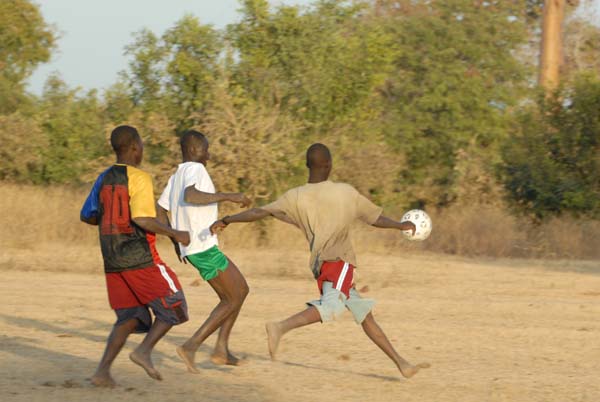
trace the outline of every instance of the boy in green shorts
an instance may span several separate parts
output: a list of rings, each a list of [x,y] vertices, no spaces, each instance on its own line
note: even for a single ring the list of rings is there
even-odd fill
[[[248,206],[251,201],[242,193],[217,193],[205,166],[209,159],[208,140],[202,133],[192,130],[185,133],[181,139],[181,145],[183,161],[171,177],[158,202],[157,215],[162,222],[169,223],[168,211],[170,214],[170,224],[174,229],[190,231],[190,245],[175,244],[180,253],[180,257],[192,264],[215,291],[219,297],[220,301],[205,321],[192,337],[181,346],[177,347],[177,352],[184,362],[190,372],[198,373],[194,360],[195,353],[207,337],[220,328],[217,342],[210,360],[216,364],[238,365],[241,361],[228,351],[228,342],[231,330],[249,290],[246,282],[236,265],[219,250],[217,236],[211,233],[209,229],[211,223],[218,219],[218,202],[228,201]]]

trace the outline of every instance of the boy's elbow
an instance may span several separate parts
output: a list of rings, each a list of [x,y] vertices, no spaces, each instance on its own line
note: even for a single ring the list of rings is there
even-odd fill
[[[184,190],[184,202],[189,203],[191,203],[191,187],[189,187]]]
[[[86,217],[85,215],[81,214],[80,215],[80,221],[90,225],[97,225],[97,217],[95,216]]]
[[[195,186],[188,186],[184,191],[184,202],[188,203],[197,204],[201,201],[201,198],[197,197],[201,194],[193,187]]]

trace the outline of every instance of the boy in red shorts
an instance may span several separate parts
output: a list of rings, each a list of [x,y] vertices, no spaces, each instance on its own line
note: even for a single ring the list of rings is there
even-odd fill
[[[422,368],[430,367],[427,363],[412,365],[398,354],[374,319],[371,310],[375,301],[361,298],[354,286],[353,277],[356,261],[349,235],[349,230],[352,223],[359,220],[376,227],[415,231],[414,223],[406,222],[398,222],[382,215],[382,209],[371,202],[348,184],[331,182],[328,178],[332,167],[332,159],[328,148],[321,144],[314,144],[307,149],[308,183],[288,191],[276,201],[261,208],[254,208],[232,216],[227,216],[211,225],[211,232],[221,229],[234,222],[249,222],[258,220],[268,216],[274,216],[295,224],[305,235],[309,243],[311,252],[310,265],[319,288],[321,295],[320,299],[307,303],[309,307],[303,311],[279,322],[268,323],[266,327],[271,358],[274,359],[281,337],[290,330],[321,321],[325,322],[333,320],[347,309],[352,313],[356,322],[362,325],[364,331],[373,342],[392,359],[404,377],[409,378],[413,376]]]
[[[152,379],[162,380],[161,374],[154,368],[151,358],[153,347],[173,326],[188,321],[186,301],[180,284],[174,272],[160,259],[155,246],[155,234],[164,234],[183,244],[189,244],[189,233],[172,229],[156,220],[156,215],[152,181],[148,174],[136,168],[141,162],[143,154],[143,144],[136,129],[129,126],[119,126],[111,133],[111,143],[117,158],[116,164],[104,171],[97,179],[81,210],[80,219],[89,224],[98,226],[109,300],[117,316],[117,320],[108,339],[105,351],[91,382],[96,386],[113,387],[115,383],[110,374],[110,367],[131,332],[148,332],[142,342],[129,356],[132,361],[142,367]],[[153,323],[149,308],[153,311],[155,318]]]

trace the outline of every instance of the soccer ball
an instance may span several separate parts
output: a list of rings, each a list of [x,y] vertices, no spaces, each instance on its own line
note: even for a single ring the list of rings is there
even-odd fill
[[[409,240],[414,241],[422,241],[428,238],[431,232],[432,228],[432,223],[430,218],[426,212],[418,209],[414,209],[409,211],[404,214],[401,220],[402,222],[409,221],[416,225],[416,230],[414,236],[412,235],[412,231],[408,230],[406,231],[402,231],[403,235]]]

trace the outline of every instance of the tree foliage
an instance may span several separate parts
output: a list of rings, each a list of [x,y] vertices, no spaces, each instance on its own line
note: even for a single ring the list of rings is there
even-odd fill
[[[44,21],[38,6],[27,0],[2,0],[0,4],[0,115],[14,112],[26,99],[24,87],[25,81],[39,64],[49,60],[56,41],[56,36],[52,27]]]
[[[218,187],[231,191],[245,191],[255,197],[269,199],[304,180],[303,151],[316,140],[330,145],[334,155],[334,179],[350,182],[379,203],[400,209],[410,206],[457,206],[473,203],[496,203],[507,198],[516,208],[541,218],[567,211],[598,216],[599,189],[598,174],[598,72],[598,28],[576,18],[568,19],[563,87],[551,98],[538,97],[532,56],[537,52],[542,0],[315,0],[308,6],[273,6],[266,0],[240,0],[239,20],[224,29],[214,28],[192,15],[185,15],[163,34],[141,29],[125,49],[129,64],[116,83],[101,93],[70,88],[57,76],[49,77],[43,96],[33,97],[24,92],[24,82],[36,65],[49,59],[56,35],[40,16],[38,8],[27,0],[0,1],[0,139],[4,144],[0,180],[60,183],[89,180],[113,158],[106,138],[116,124],[131,124],[138,128],[145,142],[144,168],[153,174],[159,190],[179,161],[178,135],[192,126],[206,132],[211,144],[211,171]],[[575,80],[583,69],[592,72]]]
[[[525,41],[525,26],[522,20],[509,18],[513,15],[512,7],[503,7],[500,2],[491,2],[474,7],[471,0],[450,0],[433,3],[409,16],[399,14],[388,21],[399,46],[399,56],[395,61],[395,72],[389,76],[383,92],[386,99],[386,135],[391,145],[406,155],[406,163],[398,180],[417,189],[419,198],[423,203],[446,204],[454,200],[456,153],[467,151],[492,151],[505,134],[512,116],[511,110],[523,96],[527,72],[512,52]]]
[[[600,80],[596,77],[584,75],[575,80],[573,88],[563,88],[557,91],[550,97],[540,96],[537,104],[529,109],[520,116],[518,129],[503,148],[503,164],[501,169],[504,183],[512,200],[525,211],[533,213],[540,218],[565,211],[571,211],[581,215],[600,216]]]

